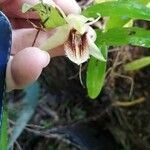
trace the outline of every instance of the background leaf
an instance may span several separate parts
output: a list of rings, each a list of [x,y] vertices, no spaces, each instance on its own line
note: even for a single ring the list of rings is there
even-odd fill
[[[22,110],[19,114],[19,118],[17,120],[11,136],[9,144],[9,149],[12,145],[13,146],[14,143],[20,135],[24,129],[26,125],[31,118],[33,114],[38,103],[38,100],[40,92],[40,87],[38,82],[35,82],[35,83],[25,89],[24,90],[26,94],[25,98],[24,99],[24,106]]]
[[[40,12],[39,14],[41,18],[42,22],[44,26],[44,27],[49,28],[53,28],[64,25],[66,23],[64,19],[64,18],[61,17],[59,13],[54,7],[50,7],[50,11],[44,13]]]
[[[131,19],[130,19],[126,17],[123,17],[113,16],[109,18],[106,25],[105,30],[107,31],[109,29],[118,27],[122,27],[128,23]]]
[[[126,45],[130,44],[130,45],[146,47],[150,47],[150,31],[147,30],[142,28],[134,27],[130,27],[132,28],[115,28],[111,29],[106,32],[103,33],[99,31],[98,33],[97,31],[97,38],[98,38],[100,43],[103,44],[101,43],[106,43],[106,45],[113,46],[119,46]]]
[[[97,17],[97,13],[100,13],[101,16],[116,16],[129,18],[133,19],[137,19],[150,20],[150,8],[147,7],[139,3],[128,1],[109,1],[111,2],[106,2],[94,5],[91,6],[86,9],[82,12],[82,14],[88,17]]]
[[[145,57],[138,59],[126,64],[124,67],[125,70],[127,71],[131,71],[138,70],[142,68],[150,65],[150,56],[146,56],[148,57]]]
[[[127,17],[112,16],[110,16],[107,22],[105,29],[106,30],[117,27],[121,27],[125,26],[128,27],[132,27],[133,23],[133,19],[131,19]],[[149,2],[150,4],[150,1],[148,0],[132,0],[132,2],[135,2],[140,4],[147,5]],[[97,0],[95,1],[98,3],[109,1],[118,1],[120,0]],[[126,0],[121,0],[120,1],[127,2],[127,0]],[[128,0],[129,1],[131,0]]]
[[[0,150],[7,150],[8,148],[7,149],[8,143],[8,114],[6,109],[4,107],[3,111],[3,115],[2,124],[0,135]]]

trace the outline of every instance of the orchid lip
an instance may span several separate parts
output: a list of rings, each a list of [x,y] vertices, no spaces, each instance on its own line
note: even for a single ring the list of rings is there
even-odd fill
[[[86,31],[83,35],[79,34],[79,32],[77,30],[73,29],[71,30],[70,31],[69,36],[67,41],[65,42],[64,47],[65,52],[69,59],[75,63],[79,65],[84,62],[89,58],[89,54],[88,47],[89,47],[87,39],[87,35]]]
[[[69,59],[75,63],[79,65],[82,63],[86,62],[90,57],[90,55],[91,55],[100,60],[101,61],[106,61],[102,54],[100,50],[96,45],[94,42],[87,33],[86,31],[83,35],[79,34],[79,32],[77,30],[73,29],[71,30],[70,31],[69,36],[67,41],[65,42],[64,47],[65,52]]]

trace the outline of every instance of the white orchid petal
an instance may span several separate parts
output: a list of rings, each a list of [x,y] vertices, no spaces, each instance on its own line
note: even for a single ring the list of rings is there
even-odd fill
[[[70,27],[71,27],[77,30],[80,34],[84,34],[87,28],[86,22],[89,21],[94,20],[91,18],[87,18],[81,15],[73,14],[71,14],[67,16],[66,19],[66,20]]]
[[[81,15],[75,14],[69,14],[66,19],[66,20],[68,23],[72,22],[76,22],[76,21],[80,22],[85,23],[90,19],[88,18],[87,18]]]
[[[76,29],[81,35],[85,33],[86,29],[86,27],[84,23],[80,22],[73,22],[73,21],[69,23],[70,28]]]
[[[58,47],[60,45],[64,44],[64,43],[68,38],[69,33],[70,29],[69,29],[68,25],[63,25],[65,26],[61,26],[57,28],[56,29],[55,33],[51,36],[44,42],[42,44],[40,47],[40,49],[48,51],[48,50]]]
[[[72,23],[73,28],[77,30],[81,35],[85,33],[86,32],[86,28],[85,24],[79,23],[79,22],[73,25]]]
[[[100,60],[106,62],[106,60],[102,54],[100,50],[93,41],[89,38],[88,37],[89,45],[89,51],[90,55],[91,55]]]

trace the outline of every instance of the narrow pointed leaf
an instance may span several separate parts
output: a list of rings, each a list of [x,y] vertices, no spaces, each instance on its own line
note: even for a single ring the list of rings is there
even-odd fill
[[[0,135],[0,150],[7,150],[8,142],[8,121],[7,123],[8,119],[8,114],[6,109],[3,110],[3,114],[2,125]]]
[[[40,90],[40,86],[38,82],[33,83],[31,86],[30,86],[25,89],[24,90],[26,94],[25,98],[24,99],[24,105],[23,109],[18,113],[20,114],[17,120],[14,128],[12,134],[11,139],[10,137],[9,148],[11,148],[12,147],[14,143],[23,131],[26,125],[31,118],[33,114],[38,103],[38,101]]]
[[[88,65],[87,71],[86,84],[88,92],[89,97],[92,99],[94,99],[99,95],[104,84],[105,78],[106,66],[106,62],[100,61],[93,57],[91,57],[89,62]],[[104,44],[102,45],[101,46],[102,53],[106,60],[107,56],[107,46]]]
[[[125,70],[127,71],[131,71],[138,70],[150,65],[150,56],[146,56],[148,57],[145,57],[138,59],[126,64],[124,67]]]

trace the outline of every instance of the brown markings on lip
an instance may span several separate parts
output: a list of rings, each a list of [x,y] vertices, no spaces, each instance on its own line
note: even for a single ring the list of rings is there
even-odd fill
[[[87,32],[86,32],[81,36],[80,49],[80,57],[82,55],[85,49],[87,49],[88,44],[87,37]]]
[[[69,36],[67,42],[66,40],[65,45],[67,48],[68,46],[70,50],[72,50],[74,55],[76,56],[76,52],[78,48],[79,49],[79,53],[81,57],[85,49],[86,50],[88,46],[87,36],[87,32],[86,32],[82,35],[77,32],[77,30],[73,29],[71,30],[70,31]]]

